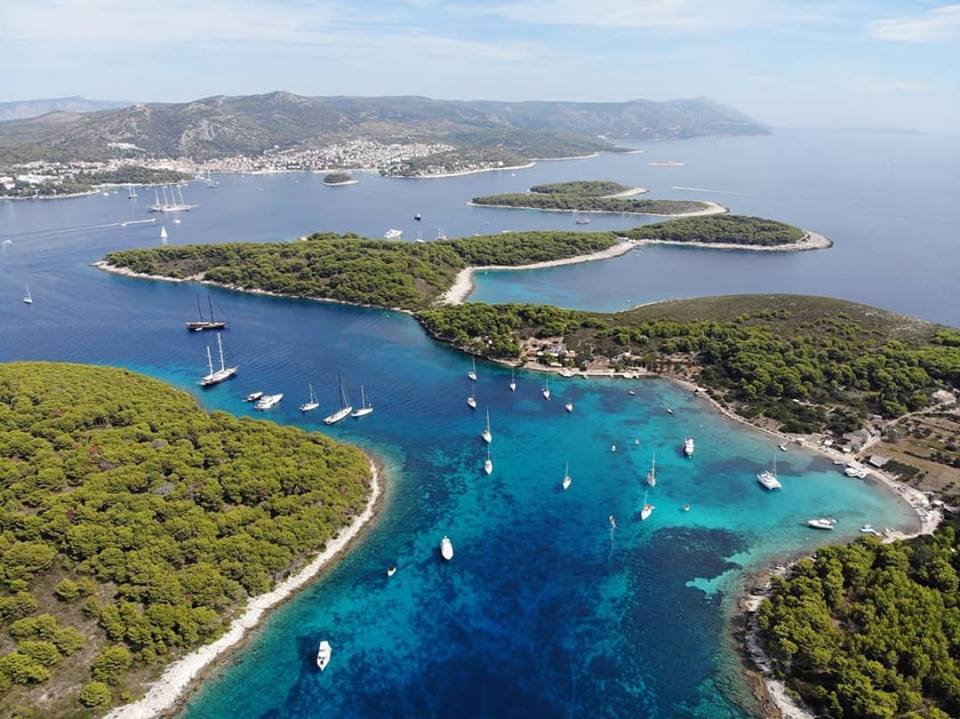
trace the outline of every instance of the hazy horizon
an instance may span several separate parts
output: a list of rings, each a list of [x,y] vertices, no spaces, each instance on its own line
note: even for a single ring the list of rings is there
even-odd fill
[[[960,124],[960,5],[908,0],[873,3],[832,1],[740,0],[719,6],[699,0],[597,0],[588,5],[570,0],[498,1],[477,6],[449,0],[372,1],[359,7],[343,2],[305,2],[301,0],[217,0],[197,6],[178,0],[155,7],[137,7],[115,0],[105,0],[90,10],[82,0],[40,0],[0,7],[0,102],[75,96],[135,102],[183,102],[211,96],[260,94],[280,89],[303,95],[418,95],[447,100],[554,100],[618,103],[629,99],[665,100],[704,96],[733,107],[770,126],[955,131]]]

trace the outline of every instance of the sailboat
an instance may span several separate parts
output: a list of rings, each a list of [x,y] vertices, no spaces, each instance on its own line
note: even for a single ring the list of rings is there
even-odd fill
[[[221,337],[218,333],[217,338],[220,363],[220,370],[214,370],[209,344],[207,347],[207,353],[209,373],[200,380],[199,384],[205,387],[217,384],[234,376],[238,372],[239,366],[230,367],[226,367],[225,364]]]
[[[422,231],[418,229],[417,231],[417,235],[415,239],[415,242],[420,243],[424,243],[424,240],[422,236]]]
[[[572,413],[574,408],[573,403],[569,402],[564,405],[565,409],[568,413]]]
[[[466,401],[469,407],[474,410],[477,408],[477,403],[475,393],[471,392]]]
[[[338,384],[340,407],[336,412],[324,418],[325,425],[332,425],[340,421],[349,416],[353,409],[349,402],[343,386],[341,373],[338,372]]]
[[[782,488],[782,485],[778,479],[777,474],[776,457],[774,457],[774,467],[772,472],[769,470],[765,470],[757,474],[757,481],[763,488],[771,491]]]
[[[332,655],[332,649],[328,641],[324,640],[319,644],[316,662],[319,669],[323,671],[329,663]]]
[[[168,236],[165,226],[161,227],[160,235],[160,239],[165,242],[167,240]]]
[[[212,304],[212,300],[208,295],[208,303],[210,316],[208,320],[203,317],[199,296],[200,295],[196,295],[198,315],[199,319],[196,321],[189,321],[184,324],[189,331],[218,330],[226,328],[226,322],[222,320],[215,320]]]
[[[312,411],[320,407],[313,389],[312,384],[308,384],[309,396],[309,400],[299,406],[300,411],[304,412]]]
[[[547,378],[545,382],[544,386],[542,390],[543,397],[547,400],[549,400],[551,396],[551,392],[549,388],[549,379]]]
[[[26,285],[25,288],[26,293],[23,299],[23,303],[28,304],[32,304],[33,300],[28,285]]]
[[[694,437],[687,437],[684,442],[683,448],[683,452],[686,457],[692,457],[695,450]]]
[[[654,450],[651,467],[646,476],[646,482],[650,487],[654,487],[656,484],[655,456],[655,451]]]
[[[492,442],[492,433],[491,429],[490,420],[489,410],[487,410],[486,415],[486,425],[484,429],[481,434],[482,439],[488,444]]]
[[[572,478],[569,474],[569,464],[565,462],[565,470],[561,485],[563,490],[566,491],[570,486],[572,482]]]
[[[372,405],[367,403],[365,396],[364,386],[361,384],[361,407],[355,410],[351,413],[351,417],[357,418],[365,416],[372,413],[374,409]]]
[[[477,381],[477,376],[475,358],[472,357],[472,368],[467,374],[468,379],[475,382]]]
[[[640,517],[641,521],[647,520],[652,514],[655,508],[654,505],[647,503],[647,492],[645,491],[644,499],[644,503],[640,513]]]
[[[488,475],[492,474],[493,468],[493,463],[490,454],[489,445],[487,451],[487,455],[486,459],[484,463],[484,472]]]
[[[509,387],[512,392],[515,392],[517,385],[515,377],[515,370],[511,367],[511,381]]]
[[[447,236],[443,228],[439,227],[437,232],[436,239],[442,241],[447,240]]]
[[[138,195],[134,188],[132,184],[128,184],[128,199],[134,199],[138,197]]]

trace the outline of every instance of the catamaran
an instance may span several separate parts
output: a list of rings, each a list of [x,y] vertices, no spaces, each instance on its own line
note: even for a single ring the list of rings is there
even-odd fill
[[[468,379],[475,382],[477,381],[477,376],[475,358],[471,357],[472,363],[472,368],[467,374]]]
[[[551,392],[549,388],[549,379],[547,378],[545,382],[544,386],[542,390],[543,397],[548,401],[551,397]]]
[[[640,513],[640,517],[641,521],[646,521],[651,515],[655,509],[654,505],[647,502],[647,492],[645,491],[644,499],[644,503]]]
[[[185,327],[190,331],[218,330],[226,328],[226,321],[220,320],[215,320],[212,305],[212,299],[208,296],[209,311],[210,315],[209,319],[205,319],[203,316],[199,295],[196,296],[197,306],[199,320],[195,321],[189,321],[185,323]]]
[[[220,363],[220,370],[214,370],[209,344],[207,348],[208,368],[210,372],[200,380],[199,384],[204,387],[214,385],[224,381],[234,376],[238,372],[239,366],[227,367],[225,365],[221,336],[218,333],[217,338]]]
[[[319,644],[316,662],[319,669],[323,671],[329,663],[332,655],[332,649],[328,641],[324,640]]]
[[[565,463],[565,470],[561,485],[563,490],[566,491],[570,486],[572,482],[572,478],[569,474],[569,467],[568,463]]]
[[[342,375],[338,371],[338,384],[340,407],[337,411],[324,418],[325,425],[332,425],[342,420],[351,414],[353,408],[349,403],[342,381]]]
[[[774,468],[772,472],[769,470],[765,470],[757,474],[757,481],[762,487],[768,490],[782,489],[782,486],[777,477],[776,458],[774,458]]]
[[[512,392],[516,392],[517,385],[515,377],[515,370],[511,367],[511,381],[509,387]]]
[[[270,409],[278,404],[282,400],[284,395],[281,393],[270,395],[264,395],[254,404],[254,410],[263,411]]]
[[[683,451],[685,456],[689,458],[693,456],[695,449],[694,441],[693,437],[687,437],[684,442]]]
[[[351,417],[356,418],[362,417],[371,414],[374,410],[372,404],[368,404],[366,400],[364,386],[361,384],[361,407],[355,410],[351,413]]]
[[[487,455],[486,459],[484,463],[484,472],[488,475],[492,474],[493,468],[493,463],[490,454],[489,445],[487,451]]]
[[[492,442],[492,433],[491,429],[490,420],[489,410],[487,410],[486,415],[486,425],[484,429],[481,434],[482,439],[488,444]]]
[[[299,406],[300,412],[308,412],[317,409],[319,406],[312,384],[308,384],[309,396],[309,400]]]
[[[650,487],[654,487],[656,484],[655,454],[655,450],[653,453],[651,467],[646,476],[646,482]]]
[[[448,561],[452,559],[454,555],[454,549],[451,540],[446,535],[442,538],[440,547],[442,556],[444,560]]]
[[[26,294],[23,298],[23,303],[28,304],[32,304],[33,302],[32,296],[29,289],[29,285],[25,285],[25,290]]]

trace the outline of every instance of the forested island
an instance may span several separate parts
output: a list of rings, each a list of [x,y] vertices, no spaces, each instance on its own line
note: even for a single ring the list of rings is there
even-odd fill
[[[419,313],[420,322],[434,336],[478,355],[545,368],[569,367],[572,371],[657,373],[706,386],[715,400],[756,424],[791,433],[829,432],[838,437],[863,427],[874,414],[888,420],[929,406],[935,390],[960,388],[960,331],[904,317],[866,306],[834,299],[789,295],[741,295],[663,302],[613,314],[576,311],[541,305],[499,305],[469,304],[429,308]]]
[[[774,672],[820,716],[841,719],[943,719],[960,716],[960,593],[958,519],[944,523],[935,534],[886,545],[874,537],[864,538],[846,546],[823,547],[813,558],[797,561],[786,578],[773,577],[770,598],[761,604],[756,619],[760,641],[773,663]]]
[[[324,176],[323,181],[324,184],[330,186],[335,186],[356,184],[357,182],[352,176],[346,173],[331,173]]]
[[[636,228],[620,233],[631,239],[676,243],[721,244],[744,246],[781,246],[799,243],[808,235],[803,229],[781,222],[759,217],[739,215],[716,215],[707,217],[688,217]]]
[[[121,369],[52,363],[24,362],[0,365],[0,619],[0,718],[97,716],[112,705],[130,701],[169,662],[218,637],[250,597],[264,593],[319,551],[364,508],[371,491],[371,463],[361,451],[316,434],[267,422],[202,411],[192,397],[155,380]]]
[[[58,168],[55,175],[24,176],[13,171],[0,168],[0,176],[6,175],[10,179],[7,183],[0,185],[0,197],[29,198],[53,197],[91,193],[104,186],[115,185],[127,185],[166,184],[183,182],[192,179],[190,175],[177,171],[150,168],[138,165],[121,165],[108,169],[71,171],[70,169]]]
[[[712,214],[726,211],[721,206],[710,203],[697,201],[636,199],[625,195],[646,192],[641,188],[630,188],[611,181],[576,181],[533,186],[528,193],[511,193],[474,197],[470,204],[485,206],[575,212],[592,212],[678,216],[694,214]]]
[[[104,265],[140,274],[178,279],[201,279],[243,289],[411,310],[427,307],[452,285],[458,272],[469,266],[519,265],[591,254],[613,247],[618,241],[613,233],[597,232],[529,231],[422,243],[406,243],[367,239],[353,234],[316,233],[295,243],[234,243],[219,245],[171,246],[113,252],[104,257]]]

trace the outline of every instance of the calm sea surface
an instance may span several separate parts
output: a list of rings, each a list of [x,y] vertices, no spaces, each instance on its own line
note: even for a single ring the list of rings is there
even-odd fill
[[[739,718],[752,713],[723,622],[744,571],[829,540],[853,536],[861,524],[912,526],[907,509],[865,483],[844,478],[830,463],[804,451],[778,452],[772,439],[725,419],[670,383],[555,379],[549,403],[540,397],[541,376],[521,372],[515,395],[502,368],[480,363],[477,413],[466,407],[468,360],[430,340],[407,315],[117,277],[87,266],[111,249],[158,245],[159,226],[94,227],[147,216],[148,191],[132,201],[122,192],[61,201],[0,203],[0,275],[0,360],[47,359],[119,365],[147,373],[195,393],[205,407],[245,415],[244,393],[259,389],[287,395],[268,418],[314,430],[335,400],[336,373],[341,369],[355,402],[362,382],[377,411],[328,431],[377,453],[388,465],[388,500],[379,522],[340,564],[271,616],[244,649],[190,700],[183,717],[621,716]],[[927,136],[796,133],[744,140],[718,140],[649,146],[647,154],[539,164],[533,170],[430,181],[387,180],[362,174],[359,186],[325,189],[317,175],[222,177],[216,190],[192,184],[185,194],[201,206],[167,228],[172,243],[288,239],[318,228],[378,235],[391,226],[415,237],[418,211],[427,239],[442,225],[449,236],[513,229],[574,226],[567,215],[472,208],[462,204],[474,194],[520,189],[544,180],[609,178],[649,187],[663,197],[700,197],[811,227],[833,237],[839,245],[829,252],[767,257],[690,250],[644,250],[617,260],[558,271],[486,275],[477,298],[543,300],[607,309],[661,297],[772,289],[836,294],[944,321],[957,321],[956,250],[946,246],[957,216],[950,190],[949,146]],[[209,337],[184,332],[197,291],[210,295],[232,325],[223,335],[228,354],[242,366],[238,378],[203,393],[197,387]],[[648,492],[642,479],[656,450],[658,482],[647,498],[657,509],[645,524],[636,515]],[[777,456],[784,490],[764,493],[753,478]],[[483,475],[482,415],[489,409],[493,425],[493,476]],[[325,637],[334,646],[333,662],[321,676],[313,666],[316,644]],[[836,516],[840,531],[827,537],[804,527],[813,516]],[[309,381],[316,386],[322,405],[316,416],[300,416]],[[448,564],[438,558],[442,535],[452,537],[457,557]],[[745,192],[730,196],[671,190],[672,185]],[[685,160],[684,169],[649,168],[654,157]],[[697,454],[687,461],[679,450],[685,435],[696,436]],[[624,227],[624,217],[596,217],[591,227]],[[558,489],[567,462],[574,482],[569,492]],[[901,176],[909,166],[912,177],[940,178],[914,186]],[[19,302],[28,282],[35,304]],[[383,573],[393,563],[400,569],[390,580]]]

